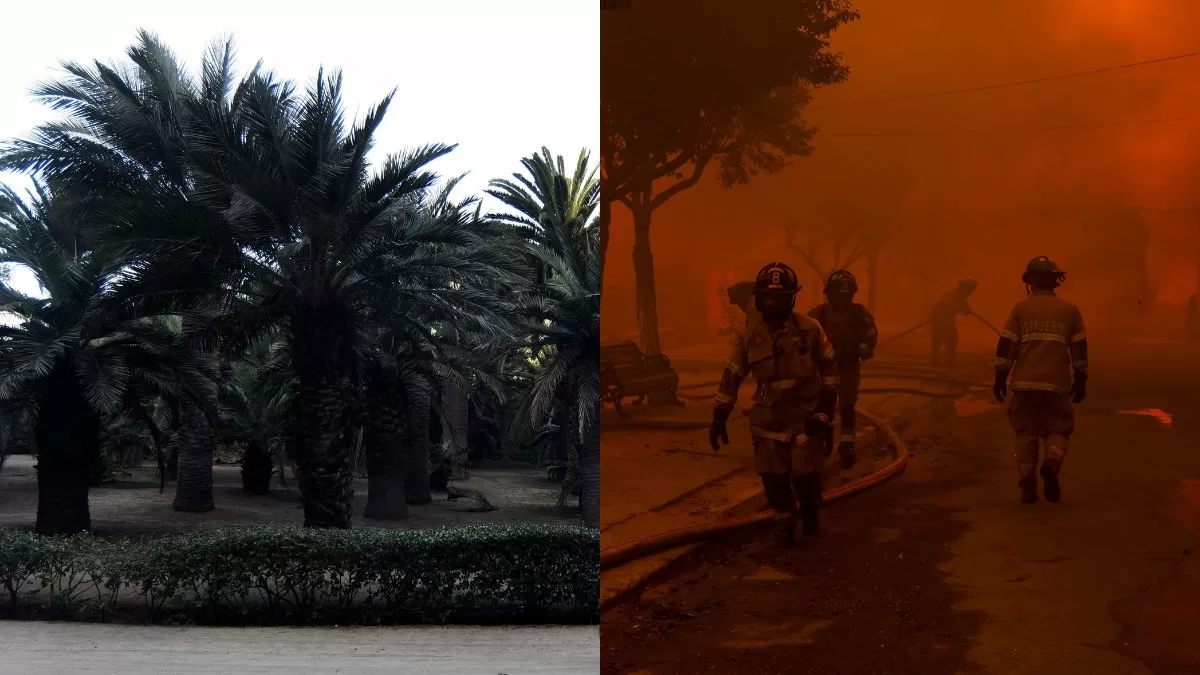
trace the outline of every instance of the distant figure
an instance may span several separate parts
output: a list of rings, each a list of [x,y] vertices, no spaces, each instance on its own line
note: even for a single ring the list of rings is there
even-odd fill
[[[1022,503],[1036,503],[1039,444],[1045,444],[1040,472],[1046,500],[1054,504],[1062,498],[1059,475],[1074,428],[1073,404],[1085,401],[1088,375],[1088,344],[1081,312],[1075,305],[1056,296],[1055,291],[1066,276],[1048,257],[1041,256],[1030,261],[1022,277],[1028,288],[1028,297],[1015,304],[997,344],[993,392],[997,400],[1003,402],[1008,391],[1012,390],[1007,416],[1015,433],[1015,446]]]
[[[877,345],[878,335],[873,316],[865,306],[853,301],[858,288],[854,275],[847,270],[841,269],[833,272],[825,282],[824,291],[827,301],[809,311],[808,316],[818,321],[833,344],[839,375],[838,403],[841,420],[841,435],[838,447],[842,468],[851,469],[856,463],[856,406],[861,380],[861,362],[872,358]]]
[[[959,280],[957,287],[941,296],[931,312],[929,319],[932,331],[932,349],[931,358],[933,363],[937,364],[942,361],[943,350],[946,365],[953,365],[958,344],[957,315],[966,315],[973,313],[968,304],[968,299],[976,289],[978,284],[975,280]]]
[[[1200,309],[1196,294],[1192,294],[1189,298],[1185,314],[1185,335],[1187,340],[1191,342],[1200,342]]]

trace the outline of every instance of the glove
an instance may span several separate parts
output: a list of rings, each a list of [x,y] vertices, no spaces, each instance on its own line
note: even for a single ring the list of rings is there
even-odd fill
[[[859,355],[861,360],[864,361],[870,360],[873,356],[873,353],[867,344],[864,343],[859,345]]]
[[[1076,374],[1072,387],[1073,401],[1076,404],[1082,403],[1086,397],[1086,393],[1087,375]]]
[[[720,407],[714,409],[712,423],[709,432],[709,438],[711,446],[714,452],[718,452],[720,448],[720,444],[729,445],[729,440],[727,430],[727,423],[732,411],[728,408]]]
[[[804,426],[804,432],[808,437],[825,439],[832,430],[832,424],[829,416],[821,412],[815,414],[807,420]]]
[[[855,443],[848,441],[840,443],[838,449],[840,462],[842,469],[848,469],[853,468],[857,461],[856,454]]]
[[[997,371],[996,373],[992,391],[997,401],[1003,403],[1007,393],[1007,385],[1008,371]]]

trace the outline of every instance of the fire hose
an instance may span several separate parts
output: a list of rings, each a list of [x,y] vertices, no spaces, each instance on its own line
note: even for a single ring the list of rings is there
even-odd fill
[[[769,511],[761,511],[749,516],[724,520],[666,532],[600,551],[600,570],[610,569],[632,561],[685,545],[763,523],[772,519],[774,514]],[[879,418],[865,411],[857,410],[859,416],[879,429],[888,444],[894,448],[895,458],[886,467],[823,493],[823,499],[826,503],[847,497],[879,484],[903,471],[909,458],[907,446],[894,430]]]

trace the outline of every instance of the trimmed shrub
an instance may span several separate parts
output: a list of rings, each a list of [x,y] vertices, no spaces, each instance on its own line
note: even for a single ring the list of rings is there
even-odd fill
[[[154,622],[186,622],[230,625],[436,623],[598,623],[599,614],[599,536],[595,529],[573,526],[519,524],[416,530],[317,530],[277,526],[211,529],[139,540],[108,540],[85,534],[62,537],[40,537],[24,531],[0,530],[0,609],[5,616],[108,621],[117,617]]]

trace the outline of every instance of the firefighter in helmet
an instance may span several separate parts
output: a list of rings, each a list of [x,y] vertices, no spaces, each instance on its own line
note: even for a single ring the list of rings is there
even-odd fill
[[[993,392],[997,400],[1003,402],[1010,389],[1008,416],[1016,437],[1015,447],[1022,503],[1032,503],[1038,500],[1037,483],[1039,446],[1044,446],[1040,475],[1046,500],[1053,503],[1061,500],[1059,475],[1074,427],[1073,404],[1084,402],[1088,377],[1087,340],[1082,315],[1075,305],[1057,296],[1055,290],[1065,279],[1065,275],[1049,257],[1039,256],[1029,262],[1023,275],[1027,297],[1015,305],[1001,333],[996,350],[996,368]]]
[[[960,280],[956,288],[943,294],[934,307],[929,318],[932,335],[932,362],[938,364],[944,355],[946,365],[953,365],[955,358],[959,335],[957,329],[957,315],[966,315],[972,313],[967,301],[979,285],[973,279]]]
[[[745,328],[734,336],[732,354],[719,384],[709,440],[715,451],[728,442],[727,423],[734,408],[744,378],[753,374],[757,386],[747,415],[750,423],[756,471],[760,475],[768,503],[776,514],[779,543],[794,542],[798,510],[802,536],[816,535],[821,501],[821,468],[828,453],[826,447],[835,413],[837,377],[833,346],[818,322],[794,311],[796,295],[800,289],[796,273],[784,263],[770,263],[757,274],[754,289],[754,304],[757,311],[749,314]]]
[[[856,278],[849,270],[840,269],[831,273],[825,283],[823,292],[827,300],[810,311],[808,316],[818,321],[831,341],[835,352],[839,379],[838,396],[838,411],[841,421],[841,428],[838,451],[842,467],[848,469],[856,464],[856,415],[855,411],[861,379],[861,362],[873,357],[878,339],[874,318],[864,305],[852,301],[858,289]]]

